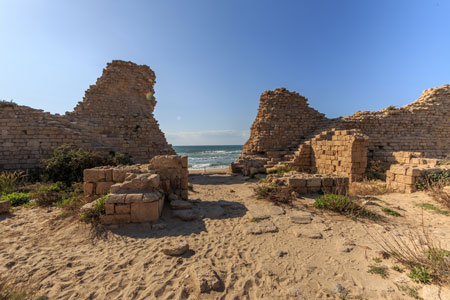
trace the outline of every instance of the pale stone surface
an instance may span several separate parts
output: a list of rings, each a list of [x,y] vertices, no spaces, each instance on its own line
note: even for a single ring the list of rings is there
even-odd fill
[[[295,213],[294,211],[290,217],[291,222],[297,224],[308,224],[312,222],[312,217],[311,213],[300,211],[296,211]]]
[[[257,235],[267,233],[274,233],[278,232],[278,228],[276,227],[274,223],[268,220],[262,220],[264,221],[256,222],[252,222],[247,224],[247,226],[246,230],[248,234],[252,234]]]
[[[205,293],[216,290],[220,289],[222,285],[221,281],[216,272],[208,265],[200,265],[196,264],[191,267],[190,272],[192,278],[196,287],[201,293]]]
[[[3,200],[5,201],[0,201],[0,214],[8,214],[10,210],[10,201],[8,200]]]
[[[189,250],[189,244],[183,241],[184,242],[180,242],[176,247],[166,248],[162,250],[164,254],[171,256],[178,256],[182,255]]]

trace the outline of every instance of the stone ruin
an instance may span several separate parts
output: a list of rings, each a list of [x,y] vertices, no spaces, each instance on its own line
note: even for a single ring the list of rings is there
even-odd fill
[[[308,106],[307,99],[294,92],[290,92],[283,88],[264,92],[261,96],[257,116],[251,127],[251,134],[238,160],[230,166],[232,172],[240,172],[246,175],[257,173],[264,173],[280,166],[290,166],[297,170],[305,172],[347,176],[353,181],[361,178],[369,160],[382,163],[386,168],[399,163],[399,152],[413,153],[417,159],[444,159],[450,157],[450,85],[425,90],[421,97],[412,103],[399,108],[390,107],[376,112],[357,112],[352,116],[330,119]]]
[[[312,174],[293,172],[289,172],[282,175],[272,174],[267,175],[265,182],[270,184],[274,184],[279,187],[289,189],[294,192],[300,194],[324,193],[347,194],[349,187],[349,178],[344,176],[334,175]]]
[[[169,155],[164,156],[156,156],[150,160],[149,164],[145,164],[113,167],[100,167],[84,170],[84,191],[86,199],[91,201],[107,194],[106,203],[106,214],[101,216],[100,220],[102,224],[119,224],[149,222],[157,222],[161,214],[166,199],[173,201],[181,199],[188,200],[188,163],[187,156]]]
[[[144,163],[156,155],[171,155],[176,153],[168,143],[153,115],[153,111],[156,104],[154,94],[155,74],[148,66],[135,64],[131,62],[115,60],[106,66],[101,77],[86,91],[83,101],[78,103],[73,112],[68,112],[64,115],[52,114],[25,106],[5,107],[0,108],[0,170],[31,169],[37,166],[41,158],[48,158],[51,154],[53,149],[62,144],[69,144],[102,152],[115,152],[128,153],[135,163]]]

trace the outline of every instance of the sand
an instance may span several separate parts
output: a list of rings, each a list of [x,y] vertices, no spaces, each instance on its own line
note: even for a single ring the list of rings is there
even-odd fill
[[[404,237],[409,229],[419,227],[423,218],[432,235],[440,240],[443,248],[450,249],[449,217],[418,208],[415,204],[425,202],[437,205],[429,196],[422,192],[411,194],[390,194],[374,197],[371,201],[382,206],[396,208],[404,217],[386,216],[386,222],[357,221],[332,213],[324,213],[313,208],[314,196],[296,200],[293,207],[275,207],[270,203],[255,198],[253,190],[258,180],[249,180],[239,175],[229,176],[222,170],[208,172],[192,172],[189,179],[195,189],[189,196],[199,217],[196,221],[187,222],[173,218],[171,208],[165,207],[160,224],[152,228],[152,224],[132,224],[108,228],[95,234],[89,226],[71,217],[60,218],[61,209],[19,208],[9,217],[0,217],[0,276],[9,280],[14,285],[32,291],[35,296],[45,295],[52,299],[410,299],[398,286],[419,287],[419,295],[430,295],[425,299],[436,299],[439,287],[415,285],[405,274],[389,270],[390,277],[384,280],[380,275],[368,273],[369,265],[377,264],[373,259],[382,248],[367,234],[387,236],[392,233]],[[201,293],[195,275],[199,268],[218,280],[219,285],[207,293]],[[180,242],[186,241],[191,249],[180,257],[167,256],[161,251]],[[377,265],[391,266],[396,263],[391,259],[386,259]],[[380,210],[379,206],[370,206],[375,210]]]

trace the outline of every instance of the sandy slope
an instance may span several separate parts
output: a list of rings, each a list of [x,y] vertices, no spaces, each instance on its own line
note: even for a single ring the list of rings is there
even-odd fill
[[[388,217],[386,223],[360,222],[333,214],[323,213],[312,208],[313,199],[302,199],[297,201],[294,208],[285,208],[285,214],[269,209],[271,204],[255,199],[253,191],[256,181],[245,181],[243,177],[210,172],[206,175],[196,174],[189,176],[195,191],[189,194],[200,217],[197,221],[187,222],[172,218],[170,208],[165,208],[161,223],[168,225],[165,229],[155,230],[149,224],[129,225],[106,230],[106,235],[94,237],[88,226],[70,218],[57,218],[61,211],[57,209],[17,209],[12,217],[0,219],[0,274],[16,284],[35,291],[37,296],[46,294],[51,299],[342,299],[343,294],[337,293],[335,286],[337,282],[349,291],[347,299],[409,299],[395,284],[415,286],[405,274],[391,270],[388,280],[367,272],[379,247],[367,234],[366,227],[372,234],[393,232],[398,235],[406,233],[408,228],[421,223],[422,210],[413,205],[422,201],[434,203],[426,194],[420,192],[410,195],[392,194],[379,197],[374,202],[391,207],[400,207],[405,217]],[[425,211],[424,218],[432,233],[439,238],[444,248],[450,249],[450,217]],[[216,272],[222,283],[219,291],[200,293],[191,273],[192,267],[206,267]],[[167,257],[161,250],[182,240],[189,242],[191,250],[181,257]],[[308,224],[295,224],[290,217],[299,211],[311,211],[312,221]],[[251,222],[251,216],[265,212],[270,218],[259,222]],[[437,291],[434,287],[426,287],[421,293]],[[393,260],[384,260],[381,265],[392,266]],[[278,231],[252,235],[251,231],[274,231]]]

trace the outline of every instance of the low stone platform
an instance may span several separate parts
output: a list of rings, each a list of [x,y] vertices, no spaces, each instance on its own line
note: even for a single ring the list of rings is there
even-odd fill
[[[151,160],[149,164],[113,167],[103,167],[84,170],[84,190],[86,198],[90,200],[96,199],[108,193],[106,201],[106,214],[101,216],[101,224],[119,224],[145,222],[157,222],[162,212],[165,199],[175,200],[188,198],[188,181],[187,156],[169,155],[164,156],[156,156]]]
[[[276,184],[280,186],[286,186],[290,188],[294,191],[300,194],[317,193],[321,192],[326,193],[345,194],[348,192],[349,184],[349,177],[337,175],[319,174],[312,174],[297,172],[288,172],[282,175],[274,174],[267,175],[266,180],[267,183]]]
[[[386,179],[387,187],[395,191],[403,193],[411,193],[417,191],[417,187],[416,183],[423,180],[427,173],[428,174],[444,171],[450,171],[450,165],[444,165],[440,166],[435,163],[429,165],[404,165],[396,164],[391,166],[389,170],[386,171]]]
[[[0,214],[9,214],[10,210],[10,201],[8,200],[3,200],[5,201],[0,201]]]

